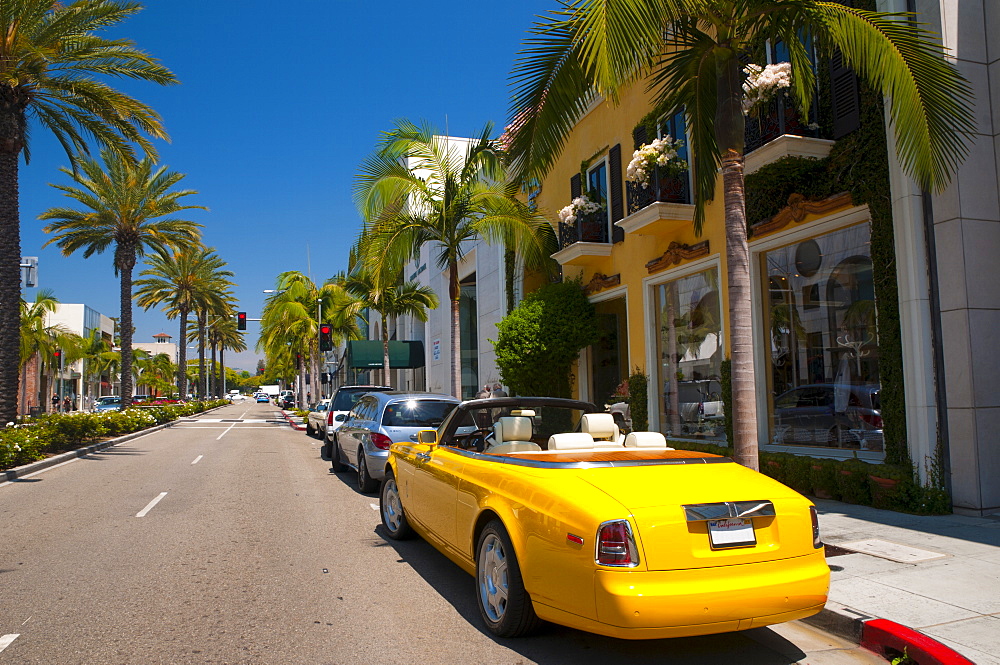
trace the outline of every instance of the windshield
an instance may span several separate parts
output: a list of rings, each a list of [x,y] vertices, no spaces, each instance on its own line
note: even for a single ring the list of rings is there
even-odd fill
[[[363,395],[369,392],[380,392],[379,388],[361,388],[354,390],[346,390],[342,388],[338,391],[330,408],[334,411],[351,411],[355,405]]]
[[[98,399],[98,404],[117,404],[121,401],[119,397],[102,397]]]
[[[453,402],[422,400],[414,400],[416,399],[390,403],[386,406],[383,414],[382,425],[388,427],[418,427],[437,428],[457,404]]]

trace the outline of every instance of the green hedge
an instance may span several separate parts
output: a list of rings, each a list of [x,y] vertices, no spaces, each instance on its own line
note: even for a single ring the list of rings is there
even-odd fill
[[[106,438],[120,436],[201,412],[228,403],[227,399],[152,407],[131,408],[121,411],[94,413],[82,412],[45,414],[37,417],[25,419],[21,424],[9,426],[0,431],[0,471],[43,459],[50,455],[69,450]]]
[[[914,471],[906,466],[883,464],[871,464],[858,459],[838,460],[814,458],[798,454],[767,452],[760,451],[760,471],[799,492],[815,497],[832,499],[849,503],[915,514],[951,514],[951,502],[945,491],[933,485],[923,486],[916,481]],[[669,444],[674,448],[727,455],[729,450],[720,446],[673,440]]]

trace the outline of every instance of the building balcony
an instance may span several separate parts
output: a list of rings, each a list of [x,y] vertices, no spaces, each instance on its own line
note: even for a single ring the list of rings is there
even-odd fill
[[[786,156],[794,156],[816,158],[826,157],[835,141],[820,137],[818,128],[813,124],[803,121],[789,97],[781,96],[772,101],[765,111],[758,118],[746,118],[745,141],[745,173],[752,173],[764,165]]]
[[[675,232],[690,224],[694,217],[694,207],[691,202],[690,180],[688,170],[677,174],[661,174],[659,169],[655,167],[649,186],[643,187],[639,182],[627,181],[628,215],[616,223],[626,234],[653,235]]]
[[[644,187],[639,183],[632,181],[627,181],[627,215],[631,215],[654,203],[660,202],[665,203],[692,204],[689,180],[689,172],[685,170],[678,174],[661,173],[660,167],[654,167],[653,173],[648,186]]]
[[[607,211],[603,209],[594,212],[578,215],[574,224],[565,224],[560,222],[558,226],[559,242],[559,251],[551,256],[562,265],[583,265],[589,262],[591,258],[600,258],[610,256],[612,247],[609,238],[608,220]]]

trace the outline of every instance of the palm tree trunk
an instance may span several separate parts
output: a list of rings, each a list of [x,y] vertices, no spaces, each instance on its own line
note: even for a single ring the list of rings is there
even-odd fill
[[[219,349],[219,374],[218,385],[220,388],[220,397],[225,397],[227,390],[225,375],[226,369],[224,359],[225,344],[220,344]]]
[[[210,345],[211,349],[211,367],[209,389],[209,395],[214,396],[219,396],[219,385],[217,376],[218,366],[216,361],[217,355],[217,340],[213,334]]]
[[[389,382],[390,378],[390,361],[388,339],[388,328],[385,316],[383,315],[381,319],[383,346],[383,385],[388,386],[392,386]]]
[[[177,382],[179,393],[179,399],[185,400],[188,392],[187,387],[187,359],[186,348],[188,308],[180,308],[180,333],[179,337],[180,343],[180,347],[178,353],[178,371]]]
[[[116,252],[116,263],[120,272],[120,295],[121,379],[121,388],[122,408],[127,407],[131,402],[133,391],[132,367],[133,363],[132,352],[133,327],[132,318],[132,273],[136,259],[134,250],[119,246]]]
[[[207,315],[207,311],[199,311],[198,316],[199,357],[199,396],[203,401],[207,395],[207,378],[205,358]]]
[[[759,468],[757,439],[756,384],[753,365],[750,264],[747,240],[744,195],[743,154],[730,150],[722,159],[722,171],[726,225],[726,244],[732,372],[732,391],[734,410],[734,461],[754,470]]]
[[[449,260],[449,294],[451,310],[451,352],[452,394],[462,400],[461,363],[460,332],[460,287],[457,262]]]
[[[20,355],[20,269],[21,253],[19,223],[18,158],[21,146],[19,129],[23,129],[23,120],[4,100],[0,100],[0,194],[0,423],[15,422],[17,414],[17,391]]]

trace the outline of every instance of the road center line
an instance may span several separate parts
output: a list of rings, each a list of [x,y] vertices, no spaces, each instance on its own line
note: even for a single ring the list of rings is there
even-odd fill
[[[234,427],[237,423],[233,422],[232,425],[219,435],[216,440],[218,441],[219,440]]]
[[[198,455],[191,464],[193,465],[198,463],[203,457],[203,455]]]
[[[161,501],[167,494],[167,492],[162,492],[155,498],[142,510],[138,513],[136,515],[137,518],[145,517],[147,513]]]
[[[19,634],[8,634],[6,635],[0,636],[0,653],[5,649],[19,637]]]

